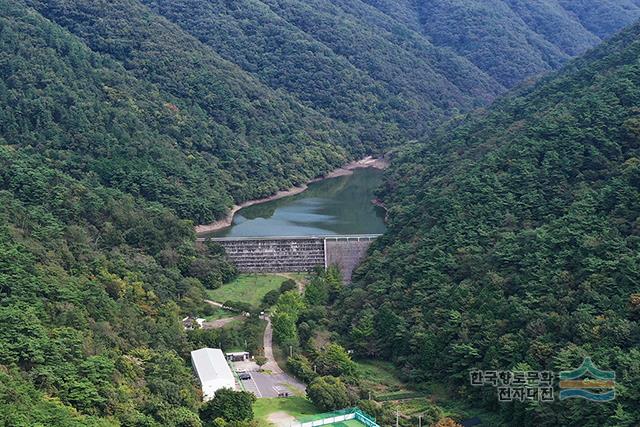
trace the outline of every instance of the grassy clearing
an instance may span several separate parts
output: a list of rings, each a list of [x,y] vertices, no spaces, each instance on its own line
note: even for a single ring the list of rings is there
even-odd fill
[[[375,394],[402,392],[407,391],[405,385],[399,378],[398,369],[391,363],[383,361],[373,360],[356,361],[359,376],[370,390]]]
[[[255,417],[259,427],[269,427],[273,425],[268,420],[269,415],[278,412],[284,412],[295,418],[312,415],[318,413],[319,411],[310,401],[302,397],[291,397],[287,398],[269,398],[257,399],[253,406]]]
[[[278,289],[282,283],[287,280],[285,277],[271,274],[241,274],[235,280],[216,289],[207,291],[208,296],[211,300],[223,303],[227,301],[235,301],[248,303],[255,307],[258,307],[264,295],[271,290]]]
[[[213,312],[203,317],[208,321],[212,321],[217,320],[224,318],[233,317],[238,315],[238,313],[235,313],[221,308],[217,308],[213,310]]]

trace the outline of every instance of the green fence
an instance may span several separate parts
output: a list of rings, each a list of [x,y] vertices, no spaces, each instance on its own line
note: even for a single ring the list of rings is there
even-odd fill
[[[355,408],[355,419],[359,421],[368,427],[381,427],[376,423],[375,418],[372,418],[367,414],[362,411],[358,408]]]
[[[307,416],[299,417],[296,422],[292,424],[292,427],[316,427],[329,424],[339,423],[354,419],[368,427],[381,427],[376,423],[375,419],[356,407],[354,408],[348,408],[331,412]]]
[[[359,412],[359,408],[348,408],[329,412],[299,417],[297,420],[300,423],[305,423],[329,418],[333,418],[344,415],[348,415],[354,413],[357,409]]]

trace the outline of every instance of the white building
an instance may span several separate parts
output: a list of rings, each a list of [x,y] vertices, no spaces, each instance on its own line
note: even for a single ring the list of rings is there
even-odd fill
[[[236,389],[236,383],[235,378],[228,364],[224,354],[220,349],[204,348],[191,352],[191,357],[192,365],[199,379],[202,388],[203,400],[206,401],[213,399],[217,390],[224,388]]]

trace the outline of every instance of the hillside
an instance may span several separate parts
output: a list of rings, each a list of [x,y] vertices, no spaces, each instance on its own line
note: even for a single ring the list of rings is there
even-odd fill
[[[393,135],[391,124],[396,124],[398,136],[421,136],[454,109],[468,109],[529,78],[559,67],[571,57],[579,55],[640,17],[640,9],[636,4],[604,0],[577,2],[502,0],[420,1],[352,0],[303,2],[295,0],[245,0],[238,2],[215,0],[142,0],[150,7],[270,86],[285,89],[302,101],[334,118],[358,127],[365,137],[379,139]]]
[[[100,184],[167,206],[182,218],[205,224],[221,217],[232,204],[269,195],[305,182],[351,159],[380,151],[426,134],[453,115],[484,105],[505,88],[462,56],[457,55],[402,22],[359,0],[301,2],[296,0],[243,0],[242,4],[208,0],[132,0],[102,1],[24,0],[26,4],[50,22],[27,32],[25,41],[5,44],[8,55],[17,55],[4,77],[18,80],[8,91],[10,101],[1,135],[18,147],[40,151],[63,171],[77,177],[94,176]],[[526,76],[518,71],[524,60],[528,74],[536,69],[533,59],[502,51],[484,55],[487,67],[505,66],[513,84]],[[541,67],[539,71],[558,66],[572,53],[598,40],[566,27],[582,45]],[[503,35],[512,17],[499,16],[488,26]],[[531,19],[543,20],[548,8],[530,11]],[[483,43],[495,43],[488,34],[478,34]],[[453,26],[460,31],[473,30],[471,26]],[[49,32],[65,42],[52,42]],[[39,114],[39,121],[23,120]],[[448,10],[441,10],[438,17],[449,15]],[[532,50],[523,42],[521,50]]]
[[[245,0],[238,2],[203,0],[143,0],[153,9],[175,23],[223,56],[257,77],[271,87],[285,90],[315,109],[356,128],[365,140],[384,140],[390,138],[413,138],[433,128],[433,124],[461,109],[466,110],[485,103],[502,90],[501,86],[466,60],[449,54],[433,46],[420,36],[358,1],[267,1]]]
[[[632,426],[640,422],[638,404],[640,361],[640,288],[640,114],[640,25],[636,25],[533,87],[504,98],[486,111],[474,114],[441,130],[437,136],[405,151],[394,163],[382,195],[389,209],[390,231],[378,241],[369,260],[362,266],[355,284],[343,297],[335,312],[341,314],[334,325],[360,354],[394,360],[416,383],[445,385],[453,399],[465,399],[498,412],[508,425]],[[590,356],[598,366],[618,372],[616,404],[590,405],[574,401],[538,405],[516,404],[497,405],[495,388],[470,388],[468,370],[475,368],[494,370],[567,370],[579,366],[584,356]],[[364,336],[350,333],[372,322],[375,326]]]
[[[610,0],[546,0],[538,1],[516,0],[408,0],[400,1],[378,0],[364,0],[369,4],[426,36],[435,46],[446,47],[467,59],[506,87],[511,87],[528,78],[559,67],[570,57],[580,54],[640,18],[640,4],[633,0],[614,1]]]
[[[13,66],[22,66],[26,71],[13,77],[26,81],[13,90],[26,103],[22,91],[36,98],[45,120],[34,129],[20,129],[4,136],[15,143],[29,145],[23,138],[30,131],[54,133],[65,142],[64,147],[54,144],[50,137],[41,142],[53,157],[79,156],[83,161],[72,160],[69,168],[84,167],[79,173],[94,173],[102,183],[171,207],[181,216],[202,223],[218,218],[233,203],[267,195],[303,182],[362,153],[364,148],[345,127],[301,105],[286,94],[276,93],[165,21],[153,15],[137,2],[106,2],[32,4],[74,31],[74,36],[54,25],[34,30],[34,37],[45,38],[49,30],[71,45],[81,58],[66,56],[67,46],[31,44],[40,52],[28,52],[18,44],[8,51],[24,58]],[[42,72],[57,83],[38,88],[31,88],[34,63],[41,64]],[[91,106],[80,113],[89,116],[85,119],[75,115],[74,104]],[[22,104],[14,106],[14,116],[20,116]]]
[[[621,19],[620,2],[599,2],[597,15],[582,2],[563,7],[526,8],[529,20],[540,22],[553,10],[587,18],[564,29],[562,20],[544,36],[530,29],[521,57],[505,47],[523,40],[500,35],[493,63],[480,63],[463,48],[427,35],[411,0],[386,3],[393,12],[356,0],[235,0],[0,0],[0,237],[0,426],[200,426],[198,389],[188,363],[189,350],[204,346],[238,346],[241,330],[186,333],[180,321],[185,315],[206,315],[205,292],[233,279],[236,270],[215,247],[196,247],[193,226],[222,217],[233,204],[265,196],[298,185],[359,157],[387,151],[429,134],[451,118],[486,105],[512,83],[556,66],[612,32]],[[520,184],[500,183],[514,195],[495,194],[497,211],[518,198],[523,203],[500,217],[516,242],[502,251],[522,250],[518,226],[545,227],[544,233],[556,232],[551,220],[572,221],[563,204],[571,202],[581,216],[585,209],[609,209],[596,224],[575,222],[590,232],[584,251],[602,251],[613,259],[595,258],[588,271],[616,267],[630,277],[638,270],[624,248],[633,248],[637,223],[629,219],[635,208],[636,164],[620,137],[637,138],[637,125],[631,118],[631,105],[637,105],[635,68],[626,73],[603,49],[519,97],[509,99],[455,131],[408,151],[394,170],[386,196],[392,212],[392,233],[369,263],[370,272],[357,286],[379,289],[360,298],[369,303],[384,295],[390,302],[381,312],[395,321],[421,296],[405,301],[385,289],[389,277],[397,279],[392,288],[411,294],[413,274],[431,268],[438,281],[481,280],[468,275],[493,264],[491,279],[502,258],[481,259],[486,241],[478,238],[475,230],[492,230],[481,213],[468,220],[465,203],[487,192],[437,194],[440,183],[455,178],[469,190],[491,188],[468,174],[495,166],[474,161],[490,151],[500,161],[500,129],[521,133],[519,118],[536,118],[523,140],[538,143],[537,135],[557,135],[568,151],[544,161],[565,167],[541,180],[528,175],[544,156],[533,148],[522,155]],[[386,347],[388,328],[381,326],[377,354],[396,360],[426,377],[436,367],[413,360],[404,346]],[[637,334],[635,310],[628,321],[593,325],[604,338],[628,335],[621,358]],[[412,236],[416,229],[422,234],[448,214],[451,200],[462,223],[442,223],[449,228],[426,243]],[[600,115],[538,117],[531,112],[553,110],[556,101],[580,111],[601,111]],[[577,286],[584,277],[566,266],[552,278]],[[424,350],[449,348],[435,335],[419,335]],[[520,33],[523,27],[496,17],[490,26]],[[612,128],[591,128],[606,120],[620,125],[619,135],[602,140]],[[519,295],[518,280],[505,272],[496,275],[497,283],[517,283],[509,292]],[[623,37],[607,49],[633,56]],[[594,144],[582,165],[577,140]],[[505,161],[499,164],[506,180],[518,164]],[[620,301],[628,299],[626,277],[618,286]],[[539,344],[541,355],[560,342],[550,339]],[[588,285],[597,290],[609,283],[598,275]],[[585,314],[608,304],[586,300]],[[358,317],[355,308],[345,308],[345,325]],[[611,320],[618,321],[623,304],[611,305]],[[564,98],[589,92],[576,106]],[[556,44],[554,30],[574,37]],[[457,15],[443,7],[441,19],[457,20]],[[587,87],[598,64],[604,74]],[[578,182],[587,193],[563,191]],[[460,373],[443,357],[444,372]],[[624,19],[634,15],[636,1],[625,9]],[[496,147],[477,144],[485,133]],[[598,196],[615,192],[601,207]],[[412,157],[438,160],[417,165]],[[479,35],[488,44],[496,42],[488,33]],[[447,319],[467,321],[450,310]],[[444,255],[456,243],[457,257]],[[391,244],[391,238],[405,238],[406,244]],[[482,325],[502,330],[514,325]],[[521,63],[537,58],[529,70]],[[544,182],[559,183],[542,191]],[[572,138],[562,133],[566,122]],[[436,309],[424,315],[442,316]]]

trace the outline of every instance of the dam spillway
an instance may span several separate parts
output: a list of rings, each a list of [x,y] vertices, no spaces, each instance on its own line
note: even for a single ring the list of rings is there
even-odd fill
[[[201,238],[197,240],[203,242],[207,240],[220,244],[225,250],[228,257],[237,267],[240,272],[251,273],[304,272],[309,271],[318,266],[327,267],[333,265],[338,265],[346,283],[350,281],[353,270],[360,264],[373,240],[380,236],[379,234],[368,234],[366,235],[349,235],[307,236],[293,237],[289,236],[275,237]]]

